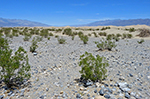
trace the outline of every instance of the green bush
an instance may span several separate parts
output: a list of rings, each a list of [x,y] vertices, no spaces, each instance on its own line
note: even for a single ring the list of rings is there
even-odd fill
[[[50,37],[46,38],[49,40],[50,40]]]
[[[0,73],[1,81],[2,79],[9,89],[11,86],[15,86],[22,84],[24,79],[29,79],[31,75],[30,74],[30,66],[28,62],[28,56],[26,55],[26,51],[22,48],[24,47],[19,47],[17,51],[16,50],[15,55],[12,56],[12,51],[9,47],[7,42],[8,41],[1,37],[0,38]]]
[[[32,53],[37,51],[34,50],[36,50],[38,46],[37,43],[37,39],[34,37],[32,41],[32,45],[30,47],[30,52],[32,52]]]
[[[122,38],[122,39],[127,38],[132,38],[133,37],[132,34],[127,34],[123,33]]]
[[[116,34],[117,37],[121,37],[122,35],[118,33],[119,34]]]
[[[100,32],[99,35],[102,36],[107,36],[107,33],[105,32]]]
[[[133,28],[129,28],[131,29],[124,29],[130,32],[135,32],[137,30]]]
[[[22,39],[25,41],[29,41],[30,37],[25,35],[26,36]]]
[[[87,44],[88,40],[88,36],[86,35],[81,35],[80,38],[83,42],[85,44]]]
[[[82,67],[81,71],[78,71],[81,73],[81,77],[85,80],[90,80],[95,82],[97,81],[101,81],[107,77],[106,72],[107,74],[107,70],[106,67],[110,66],[109,65],[108,62],[105,57],[100,57],[98,54],[96,58],[90,53],[86,52],[84,53],[86,54],[81,55],[80,58],[81,62],[80,60],[79,65],[80,66]]]
[[[98,37],[97,33],[93,32],[92,35],[93,33],[95,37]]]
[[[136,41],[140,44],[142,44],[144,41],[144,39],[139,40],[141,41]]]
[[[49,36],[53,36],[53,33],[49,33]]]
[[[59,45],[60,44],[64,44],[66,40],[62,37],[60,38],[58,38]]]
[[[69,36],[72,36],[73,34],[72,29],[68,28],[66,28],[65,30],[64,28],[63,34],[65,34]]]
[[[91,36],[90,32],[88,35],[89,36]]]
[[[73,34],[72,39],[73,41],[75,36]]]
[[[101,41],[100,39],[100,44],[99,42],[95,42],[96,45],[97,43],[97,48],[98,46],[99,50],[103,50],[101,51],[106,50],[107,50],[111,51],[113,47],[114,49],[117,45],[116,46],[115,41],[109,40],[105,40],[103,37]]]
[[[55,38],[58,38],[60,36],[56,35],[55,34]]]
[[[110,27],[104,27],[100,30],[103,30],[110,29]]]

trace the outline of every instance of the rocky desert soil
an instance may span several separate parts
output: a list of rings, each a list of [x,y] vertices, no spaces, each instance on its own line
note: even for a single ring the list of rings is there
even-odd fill
[[[111,99],[150,99],[150,41],[149,37],[145,38],[143,43],[139,44],[138,42],[141,38],[134,36],[140,33],[138,32],[140,31],[130,32],[123,29],[127,27],[118,27],[122,29],[119,29],[116,27],[111,27],[111,29],[105,31],[106,33],[110,34],[121,33],[119,34],[127,33],[131,33],[134,37],[130,39],[122,39],[117,42],[116,41],[117,47],[110,51],[104,50],[106,51],[99,51],[94,42],[95,41],[99,41],[103,37],[98,37],[90,36],[87,44],[83,44],[83,43],[77,35],[73,41],[70,36],[66,36],[59,33],[56,34],[62,37],[67,40],[65,44],[59,44],[57,40],[54,36],[47,40],[47,38],[43,38],[42,42],[38,42],[38,48],[36,49],[36,53],[32,53],[29,51],[31,44],[32,39],[34,36],[28,41],[23,40],[24,36],[13,37],[7,39],[11,40],[10,47],[15,52],[20,45],[26,50],[29,58],[29,62],[31,66],[31,77],[29,81],[31,83],[27,87],[11,90],[7,90],[6,86],[1,82],[0,93],[0,99],[19,99],[17,98],[24,99],[106,99],[104,98]],[[109,63],[109,67],[107,67],[107,73],[108,77],[101,82],[87,82],[83,83],[78,80],[81,76],[79,72],[81,69],[78,64],[80,56],[86,52],[92,53],[95,57],[98,55],[106,57]],[[91,31],[86,31],[85,34],[92,33]],[[139,28],[138,26],[134,28]]]

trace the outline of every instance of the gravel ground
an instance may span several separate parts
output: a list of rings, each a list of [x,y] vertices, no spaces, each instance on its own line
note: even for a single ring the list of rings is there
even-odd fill
[[[19,46],[23,46],[27,53],[29,58],[29,62],[31,66],[31,78],[30,80],[31,84],[27,87],[20,89],[16,89],[12,91],[5,90],[5,86],[1,83],[0,94],[0,99],[13,99],[17,98],[24,99],[63,99],[63,98],[67,99],[101,99],[105,98],[112,99],[122,99],[126,98],[131,99],[150,99],[150,40],[145,40],[145,42],[141,44],[138,44],[139,39],[129,39],[121,40],[116,43],[117,47],[111,51],[97,51],[98,49],[94,43],[94,41],[98,41],[102,38],[98,38],[90,37],[88,43],[89,44],[84,45],[77,35],[74,40],[71,40],[71,37],[63,36],[66,40],[66,44],[59,44],[56,38],[52,37],[48,40],[44,38],[40,43],[39,41],[37,51],[37,56],[28,51],[31,45],[31,41],[23,41],[23,36],[18,36],[20,37],[15,37],[11,39],[10,48],[15,52]],[[109,67],[107,68],[108,72],[107,73],[108,77],[101,83],[86,82],[87,87],[83,87],[83,83],[77,81],[81,76],[79,72],[80,68],[78,64],[80,55],[84,54],[86,51],[91,53],[95,56],[98,55],[106,57],[109,63]],[[98,96],[103,96],[100,98]]]

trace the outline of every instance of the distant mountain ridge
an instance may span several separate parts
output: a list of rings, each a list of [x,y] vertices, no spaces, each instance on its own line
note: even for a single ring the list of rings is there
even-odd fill
[[[83,25],[81,26],[106,26],[110,25],[117,26],[123,26],[136,25],[146,25],[150,26],[150,19],[133,19],[125,20],[117,19],[115,20],[110,20],[98,21]]]
[[[39,26],[44,27],[49,26],[49,25],[38,22],[31,21],[18,19],[12,19],[0,18],[0,27],[18,27],[22,26],[33,27]]]

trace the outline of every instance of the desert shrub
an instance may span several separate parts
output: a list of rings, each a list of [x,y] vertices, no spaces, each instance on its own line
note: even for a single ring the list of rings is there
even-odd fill
[[[43,39],[43,37],[37,36],[32,39],[34,39],[38,42],[42,41]]]
[[[95,37],[98,37],[97,33],[93,32],[92,35],[93,33]]]
[[[122,38],[123,39],[128,38],[132,38],[133,37],[132,34],[127,34],[123,33]]]
[[[103,38],[102,37],[102,41],[101,39],[99,44],[99,42],[95,42],[95,43],[99,49],[99,50],[103,50],[101,51],[106,50],[107,50],[111,51],[113,47],[114,49],[117,45],[116,46],[115,41],[111,40],[107,40]]]
[[[150,30],[146,29],[140,29],[140,33],[137,35],[135,36],[144,37],[149,37],[150,35]]]
[[[130,32],[135,32],[137,30],[133,28],[129,28],[131,29],[124,29]]]
[[[55,38],[58,38],[60,36],[56,35],[55,34]]]
[[[87,44],[88,40],[88,36],[86,35],[81,35],[80,38],[83,42],[85,44]]]
[[[119,37],[115,36],[113,36],[113,38],[115,41],[119,41],[121,39]]]
[[[110,27],[104,27],[100,30],[103,30],[110,29]]]
[[[62,37],[57,39],[59,43],[60,44],[64,44],[66,40]]]
[[[50,40],[50,37],[46,38],[49,40]]]
[[[73,34],[72,39],[73,41],[75,36]]]
[[[69,36],[72,36],[73,34],[72,29],[68,28],[66,28],[65,30],[64,28],[63,34],[65,34]]]
[[[127,38],[132,38],[133,37],[132,34],[127,34]]]
[[[78,34],[79,38],[82,38],[80,37],[84,35],[83,32],[80,31]]]
[[[37,39],[34,37],[32,41],[32,43],[30,47],[30,52],[32,52],[32,53],[37,51],[34,50],[36,50],[38,46],[37,43]]]
[[[53,36],[53,33],[49,33],[49,36]]]
[[[144,39],[139,40],[141,41],[136,41],[140,44],[142,44],[144,41]]]
[[[122,35],[118,33],[116,35],[117,37],[121,37]]]
[[[23,39],[25,41],[29,41],[30,37],[25,35]]]
[[[107,33],[105,32],[104,32],[97,33],[101,36],[107,36]]]
[[[11,34],[8,36],[11,38],[13,38],[13,35]]]
[[[54,31],[59,32],[63,31],[61,30],[63,29],[57,29]]]
[[[98,55],[97,54],[96,59],[91,53],[85,52],[85,54],[81,55],[80,58],[81,61],[79,62],[79,66],[83,67],[81,69],[81,71],[79,71],[81,74],[81,78],[85,80],[90,80],[95,82],[97,81],[101,81],[107,77],[106,72],[107,74],[107,69],[105,68],[109,66],[108,62],[105,57],[102,57]]]
[[[46,38],[47,38],[49,34],[47,29],[42,29],[44,30],[41,30],[40,36],[42,36]]]
[[[88,35],[89,36],[91,36],[90,32]]]
[[[1,37],[0,38],[0,71],[1,71],[0,73],[1,81],[2,79],[9,89],[11,86],[15,86],[22,84],[24,79],[29,79],[30,77],[30,66],[28,62],[28,56],[26,55],[26,51],[22,48],[24,47],[19,47],[17,51],[16,50],[15,55],[12,55],[12,51],[9,47],[7,42],[8,41]]]
[[[115,35],[113,34],[108,34],[106,37],[107,40],[112,40]]]

